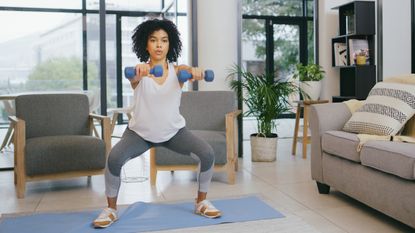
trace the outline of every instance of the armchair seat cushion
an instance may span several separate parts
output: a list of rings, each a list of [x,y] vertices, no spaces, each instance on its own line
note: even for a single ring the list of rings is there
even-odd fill
[[[104,141],[96,137],[90,136],[67,135],[63,136],[50,136],[30,138],[26,140],[25,154],[26,174],[30,176],[36,175],[58,173],[72,171],[81,171],[99,169],[103,169],[105,166],[105,145]]]
[[[356,134],[343,131],[326,131],[322,137],[322,147],[323,151],[336,156],[356,162],[360,162],[361,161],[359,152],[357,152],[357,148],[359,143],[359,140]]]
[[[222,165],[226,164],[227,160],[226,151],[226,139],[225,132],[221,131],[197,130],[190,130],[194,135],[203,139],[207,141],[212,147],[215,153],[215,165]],[[191,157],[186,155],[182,155],[163,147],[157,147],[156,152],[156,165],[196,165],[197,161]]]

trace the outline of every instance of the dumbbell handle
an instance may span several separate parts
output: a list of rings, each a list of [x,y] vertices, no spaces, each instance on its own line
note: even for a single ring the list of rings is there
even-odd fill
[[[180,82],[185,82],[189,79],[192,78],[192,74],[190,73],[186,70],[179,70],[178,74],[178,78]],[[204,76],[204,80],[207,82],[212,82],[214,79],[214,72],[211,70],[205,70]]]
[[[150,69],[150,74],[154,75],[156,77],[161,77],[163,74],[163,67],[161,65],[157,65]],[[134,78],[136,75],[136,68],[134,67],[125,67],[124,72],[126,78],[129,79]]]

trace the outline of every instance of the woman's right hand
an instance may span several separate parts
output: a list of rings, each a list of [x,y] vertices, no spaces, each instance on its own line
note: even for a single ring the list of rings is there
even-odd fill
[[[140,82],[141,80],[144,76],[148,76],[150,72],[150,66],[151,65],[143,63],[145,64],[138,64],[135,66],[136,72],[136,76],[134,78],[130,79],[130,81],[132,84]]]

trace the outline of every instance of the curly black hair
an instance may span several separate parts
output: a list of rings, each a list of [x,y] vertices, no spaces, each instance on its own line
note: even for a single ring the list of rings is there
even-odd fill
[[[140,24],[134,29],[132,37],[133,45],[133,51],[141,62],[147,62],[149,59],[149,54],[147,50],[147,42],[149,37],[152,33],[161,29],[165,31],[168,35],[169,43],[169,50],[167,54],[167,60],[170,62],[176,62],[178,57],[179,57],[182,49],[182,43],[180,39],[180,34],[175,24],[171,21],[167,19],[150,19]]]

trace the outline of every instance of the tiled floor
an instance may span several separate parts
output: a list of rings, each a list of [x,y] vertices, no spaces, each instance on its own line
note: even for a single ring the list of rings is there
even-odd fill
[[[387,232],[414,232],[414,230],[334,190],[328,195],[319,195],[315,183],[310,177],[310,158],[302,159],[299,149],[296,156],[291,156],[292,134],[293,119],[280,121],[277,162],[254,163],[250,161],[249,140],[244,140],[244,158],[239,160],[239,169],[235,185],[227,185],[225,174],[215,174],[210,188],[209,197],[213,199],[248,195],[253,194],[259,196],[283,213],[296,215],[321,232],[333,233],[342,232],[364,233],[374,232],[378,233]],[[15,193],[13,182],[13,172],[0,172],[0,213],[9,213],[39,211],[83,209],[103,207],[106,203],[104,193],[104,181],[103,176],[94,176],[89,184],[86,178],[73,179],[62,181],[48,181],[34,182],[27,184],[26,199],[17,199]],[[192,201],[196,192],[195,174],[183,171],[172,174],[168,172],[159,172],[157,185],[152,187],[148,181],[141,183],[123,183],[119,195],[119,204],[128,204],[138,201]],[[127,176],[141,175],[137,167],[146,170],[144,175],[148,175],[148,154],[142,158],[134,159],[127,163],[125,170]],[[253,123],[248,120],[245,124],[244,134],[247,135],[254,130]],[[125,126],[119,126],[116,131],[120,134]],[[115,144],[117,139],[113,139]]]

